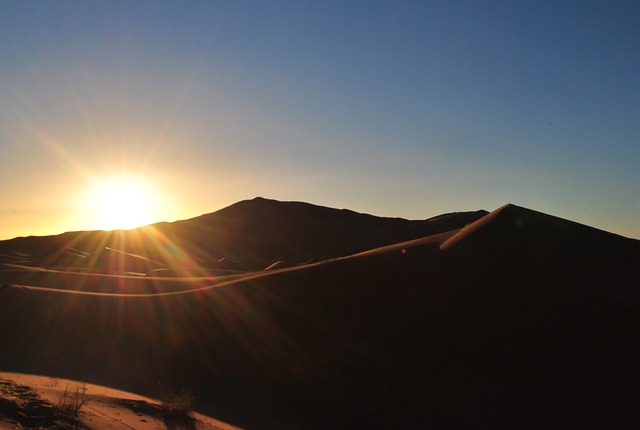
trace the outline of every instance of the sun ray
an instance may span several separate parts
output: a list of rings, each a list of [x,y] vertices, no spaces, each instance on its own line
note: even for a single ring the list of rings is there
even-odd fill
[[[154,222],[158,212],[158,197],[153,185],[147,180],[140,177],[124,175],[104,178],[94,178],[90,180],[90,186],[83,191],[78,201],[80,213],[85,215],[95,228],[105,230],[128,229],[139,227]]]

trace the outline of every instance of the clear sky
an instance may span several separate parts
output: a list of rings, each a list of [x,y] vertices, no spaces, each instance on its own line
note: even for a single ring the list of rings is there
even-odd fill
[[[446,212],[496,208],[509,202],[639,239],[640,235],[640,1],[347,1],[53,1],[7,0],[0,2],[0,239],[90,229],[105,229],[194,217],[255,196],[302,201],[385,216],[422,219]],[[121,180],[119,191],[104,184]],[[126,218],[133,209],[141,216]]]

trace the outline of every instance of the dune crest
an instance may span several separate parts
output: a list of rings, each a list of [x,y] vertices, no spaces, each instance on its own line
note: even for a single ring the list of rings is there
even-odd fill
[[[558,248],[571,247],[573,242],[589,246],[589,251],[597,251],[608,244],[613,245],[631,244],[637,241],[574,222],[511,204],[506,204],[465,227],[460,231],[441,245],[441,249],[447,251],[479,251],[481,246],[503,246],[508,244],[519,246],[548,246],[552,248]]]

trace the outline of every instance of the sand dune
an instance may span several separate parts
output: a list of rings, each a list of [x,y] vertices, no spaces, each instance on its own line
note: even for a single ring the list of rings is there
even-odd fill
[[[573,222],[511,204],[507,204],[472,223],[442,244],[442,250],[450,250],[466,248],[475,251],[479,247],[484,245],[495,246],[504,242],[524,248],[539,247],[545,247],[547,251],[553,252],[558,249],[582,250],[586,254],[596,253],[606,255],[604,248],[607,244],[614,244],[627,250],[633,250],[637,245],[637,241]]]
[[[417,223],[441,223],[422,237],[393,236],[396,240],[348,254],[333,254],[314,263],[240,273],[219,277],[157,277],[105,275],[46,270],[5,263],[0,299],[0,368],[8,371],[42,374],[80,380],[150,395],[158,382],[176,389],[187,389],[195,396],[195,409],[243,428],[484,428],[613,427],[633,427],[640,422],[640,372],[637,365],[640,355],[637,290],[640,283],[640,242],[509,204],[489,214],[476,213],[456,214]],[[242,203],[222,213],[228,219],[246,220],[244,209],[265,206],[269,219],[317,216],[316,206],[259,200]],[[273,244],[240,240],[254,263],[292,243],[291,236],[272,235]],[[334,228],[346,213],[349,224],[356,218],[386,226],[386,222],[347,212],[319,209],[333,217]],[[316,254],[325,256],[329,246],[324,242]]]
[[[206,416],[192,412],[180,416],[169,414],[161,401],[119,390],[71,380],[7,372],[0,372],[0,414],[4,416],[0,422],[0,429],[39,428],[103,430],[103,429],[126,430],[134,429],[145,430],[198,429],[201,430],[231,430],[235,427]],[[65,399],[78,399],[74,407],[79,406],[81,402],[87,402],[79,408],[77,415],[64,408]]]
[[[176,267],[190,267],[194,269],[247,271],[262,269],[279,260],[299,264],[313,259],[324,260],[458,228],[483,216],[484,212],[455,213],[422,221],[413,221],[397,218],[382,218],[350,211],[327,208],[299,202],[281,202],[260,198],[240,202],[219,211],[191,219],[172,223],[161,223],[128,231],[98,232],[71,232],[56,236],[18,238],[0,242],[0,253],[20,253],[22,262],[30,259],[33,265],[44,267],[73,267],[103,273],[147,273],[154,270]]]

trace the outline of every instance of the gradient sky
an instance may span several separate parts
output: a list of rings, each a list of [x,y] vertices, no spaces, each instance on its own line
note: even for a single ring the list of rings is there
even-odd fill
[[[640,3],[636,1],[192,1],[4,1],[0,2],[0,238],[106,228],[81,196],[100,178],[123,174],[147,179],[154,206],[148,223],[194,217],[255,196],[302,201],[385,216],[422,219],[446,212],[496,208],[509,202],[631,237],[640,238]]]

